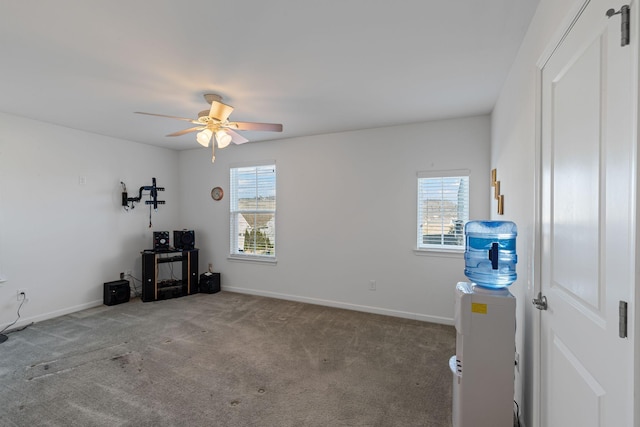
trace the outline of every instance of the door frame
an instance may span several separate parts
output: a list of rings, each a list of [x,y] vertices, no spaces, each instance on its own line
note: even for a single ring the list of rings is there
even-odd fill
[[[549,39],[549,43],[536,63],[535,88],[535,110],[534,201],[534,238],[532,277],[533,289],[524,304],[525,310],[532,310],[532,347],[537,350],[532,354],[532,375],[533,383],[531,389],[533,393],[531,413],[532,427],[541,427],[541,405],[542,399],[541,392],[542,374],[541,365],[542,361],[541,320],[542,312],[529,303],[542,289],[541,279],[542,241],[542,89],[542,75],[544,67],[565,38],[590,2],[590,0],[577,1],[570,10],[553,36]],[[636,260],[640,250],[639,226],[640,216],[638,193],[640,186],[640,179],[638,175],[639,153],[638,125],[640,121],[640,109],[638,104],[640,99],[639,82],[639,48],[633,51],[633,86],[631,90],[635,93],[634,108],[635,123],[632,130],[633,138],[636,142],[631,155],[635,160],[632,165],[636,178],[632,185],[632,204],[635,210],[635,220],[632,227],[634,231]],[[640,306],[640,294],[637,290],[640,276],[640,262],[635,262],[633,278],[635,283],[630,300],[629,317],[629,329],[634,339],[634,366],[629,368],[633,370],[634,406],[633,414],[634,424],[640,422],[640,384],[640,363],[635,356],[640,354],[640,316],[636,316],[636,307]],[[638,0],[630,0],[619,5],[629,3],[631,12],[631,46],[638,46],[640,14]]]

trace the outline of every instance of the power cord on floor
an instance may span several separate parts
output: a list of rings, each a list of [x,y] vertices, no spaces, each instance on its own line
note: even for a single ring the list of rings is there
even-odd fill
[[[520,427],[520,421],[519,416],[520,412],[518,403],[514,399],[514,402],[516,406],[515,416],[517,424],[516,423],[517,427]]]
[[[142,287],[142,280],[139,279],[130,274],[128,274],[124,276],[126,277],[124,278],[131,278],[133,286],[134,294],[137,297],[141,297],[141,292],[139,292],[137,287],[136,285],[136,281],[140,282],[140,283]]]
[[[0,331],[0,343],[4,342],[7,338],[5,334],[3,334],[7,329],[17,323],[17,322],[20,318],[20,310],[26,300],[26,295],[23,295],[23,298],[17,310],[17,316],[16,320],[6,326],[1,330]],[[20,329],[7,332],[10,333],[20,331],[34,323],[30,323],[32,324],[27,325]]]
[[[0,330],[0,334],[7,330],[9,327],[14,325],[20,318],[20,310],[24,303],[26,299],[26,295],[22,300],[17,310],[17,317],[15,321],[6,326],[5,327],[4,329]]]

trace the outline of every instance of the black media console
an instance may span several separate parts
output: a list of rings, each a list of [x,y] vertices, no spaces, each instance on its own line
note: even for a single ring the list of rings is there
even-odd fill
[[[198,249],[183,250],[173,249],[167,250],[146,250],[142,252],[142,301],[146,302],[179,297],[193,294],[198,292]],[[181,262],[182,268],[182,275],[181,280],[158,280],[158,265],[164,263],[173,263],[175,262]]]

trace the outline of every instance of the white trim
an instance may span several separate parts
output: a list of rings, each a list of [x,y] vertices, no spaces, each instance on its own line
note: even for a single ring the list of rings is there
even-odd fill
[[[630,47],[634,47],[632,58],[632,92],[635,97],[633,105],[635,109],[633,128],[633,139],[635,143],[632,149],[632,167],[634,179],[631,184],[631,206],[634,210],[632,227],[635,244],[632,248],[633,253],[632,259],[636,260],[631,275],[634,279],[634,285],[631,290],[632,294],[630,298],[632,302],[630,320],[634,343],[633,356],[634,363],[632,368],[634,377],[633,382],[634,397],[632,419],[636,425],[640,419],[640,381],[640,369],[636,360],[640,352],[640,317],[637,312],[640,302],[640,293],[638,289],[640,282],[640,264],[637,257],[640,252],[639,224],[640,220],[640,201],[638,197],[639,185],[639,153],[638,146],[639,142],[638,127],[640,120],[640,94],[639,79],[640,75],[638,46],[640,45],[639,25],[640,13],[637,0],[631,0],[630,5],[631,12],[630,21]]]
[[[582,3],[578,2],[573,6],[562,22],[553,36],[549,39],[549,43],[541,55],[536,63],[536,67],[540,70],[542,70],[555,51],[564,40],[573,27],[588,4],[591,0],[584,0]]]
[[[552,56],[571,30],[588,4],[590,0],[585,0],[574,5],[563,20],[536,63],[535,111],[534,184],[534,240],[532,253],[533,259],[533,267],[531,271],[531,292],[528,296],[527,302],[536,297],[542,286],[541,281],[541,271],[542,249],[541,243],[542,229],[542,113],[543,69]],[[542,427],[542,373],[541,369],[542,359],[542,335],[541,316],[542,312],[529,305],[532,322],[532,340],[531,347],[538,350],[532,354],[532,408],[528,409],[531,416],[533,426]],[[527,317],[526,310],[523,316]],[[520,402],[522,407],[524,402]]]
[[[542,72],[544,63],[539,63],[536,70],[535,93],[535,104],[534,179],[534,231],[532,252],[533,260],[531,271],[531,282],[533,286],[527,296],[529,301],[536,297],[541,288],[541,271],[542,249],[541,243],[542,229],[542,110]],[[541,311],[534,308],[530,304],[529,311],[533,313],[530,317],[532,321],[532,347],[537,350],[532,355],[532,406],[530,410],[533,426],[541,426],[542,415],[541,410],[542,397],[541,392],[541,361],[542,357],[541,332]],[[526,345],[526,338],[523,334],[523,341]],[[525,309],[524,318],[528,317]],[[524,389],[521,396],[525,397]],[[519,349],[520,354],[525,349]]]
[[[222,291],[241,293],[279,299],[306,303],[337,308],[383,315],[434,323],[448,325],[454,325],[454,319],[437,316],[432,316],[421,314],[394,310],[348,303],[338,301],[315,298],[303,297],[295,295],[285,294],[245,288],[232,286],[223,286]]]
[[[273,160],[264,160],[260,161],[250,161],[238,162],[229,164],[229,169],[237,168],[250,167],[255,167],[271,165],[275,165],[277,161]]]
[[[470,177],[472,172],[468,169],[458,169],[456,170],[444,170],[422,171],[418,171],[416,174],[417,178],[428,178],[437,177],[435,178],[444,177],[451,177],[466,176]]]
[[[465,251],[464,249],[449,250],[441,249],[426,249],[414,248],[413,251],[415,255],[426,256],[442,257],[449,258],[455,258],[462,259]]]
[[[8,332],[28,325],[31,323],[35,323],[82,311],[88,309],[101,306],[105,303],[102,299],[69,307],[62,309],[49,312],[30,317],[21,317],[15,325],[7,330]],[[6,325],[0,327],[1,329],[7,326],[10,322]],[[104,309],[108,309],[110,308],[104,305]]]
[[[227,258],[228,260],[232,261],[251,262],[265,264],[277,264],[277,258],[273,257],[254,255],[230,254],[229,254]]]

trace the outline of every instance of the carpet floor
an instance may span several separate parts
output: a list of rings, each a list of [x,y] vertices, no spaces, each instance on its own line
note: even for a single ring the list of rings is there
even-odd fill
[[[9,339],[0,345],[0,426],[264,426],[268,427],[305,426],[451,426],[452,377],[447,361],[455,352],[455,329],[449,326],[223,291],[216,294],[197,294],[175,299],[144,303],[137,299],[116,306],[101,306],[48,320],[9,334]]]

